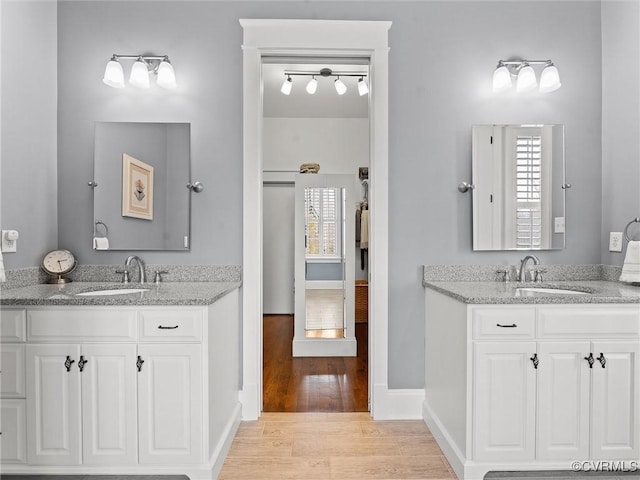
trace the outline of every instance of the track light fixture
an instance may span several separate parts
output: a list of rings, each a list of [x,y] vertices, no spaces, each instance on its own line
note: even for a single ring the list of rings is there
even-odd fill
[[[558,70],[551,60],[500,60],[493,74],[493,92],[503,92],[509,90],[512,86],[514,78],[516,81],[516,92],[526,92],[531,91],[538,87],[539,91],[543,93],[551,92],[560,88],[561,84]],[[545,65],[540,77],[540,82],[539,87],[537,81],[535,72],[532,65]]]
[[[336,77],[334,83],[334,87],[338,95],[343,95],[349,90],[347,86],[340,77],[355,77],[359,78],[357,85],[359,95],[362,96],[369,93],[369,88],[365,80],[366,74],[354,72],[335,72],[328,68],[323,68],[318,71],[284,71],[285,78],[286,77],[281,87],[281,93],[288,95],[292,92],[293,82],[292,76],[304,76],[311,77],[305,88],[307,93],[311,95],[315,94],[318,88],[319,83],[315,76],[325,77]]]
[[[150,85],[149,74],[151,73],[157,76],[157,85],[166,89],[175,89],[177,85],[174,68],[170,62],[168,56],[126,55],[113,54],[106,66],[103,79],[103,83],[114,88],[125,88],[123,67],[119,60],[135,60],[132,67],[129,78],[129,83],[133,86],[140,88],[148,89]]]

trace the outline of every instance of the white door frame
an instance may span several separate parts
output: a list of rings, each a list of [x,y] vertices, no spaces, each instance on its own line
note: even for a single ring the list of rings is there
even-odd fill
[[[240,394],[244,420],[254,420],[260,417],[262,409],[262,236],[263,213],[262,196],[263,183],[262,134],[262,58],[270,55],[287,56],[366,57],[370,62],[370,156],[369,175],[371,180],[369,197],[370,211],[369,326],[369,386],[370,412],[374,418],[384,418],[386,401],[382,398],[387,392],[388,350],[388,32],[392,22],[370,21],[281,20],[241,19],[240,23],[244,30],[243,43],[243,298],[243,345],[242,384]]]

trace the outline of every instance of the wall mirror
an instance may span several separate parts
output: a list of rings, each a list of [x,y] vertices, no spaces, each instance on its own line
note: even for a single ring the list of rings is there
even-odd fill
[[[188,250],[190,226],[190,189],[186,187],[190,179],[190,123],[153,123],[97,122],[95,126],[94,174],[92,183],[94,194],[93,248],[97,250]]]
[[[548,250],[563,249],[565,244],[565,190],[564,125],[477,125],[472,127],[473,250]]]

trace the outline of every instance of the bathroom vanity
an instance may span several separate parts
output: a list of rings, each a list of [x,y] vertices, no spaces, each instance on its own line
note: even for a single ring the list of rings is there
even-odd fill
[[[425,398],[423,416],[459,479],[481,479],[489,471],[572,470],[571,462],[594,460],[620,461],[627,469],[640,464],[640,288],[609,281],[558,282],[541,285],[480,281],[425,281],[426,314],[425,337]],[[543,289],[551,287],[584,293],[545,293]],[[519,290],[519,287],[539,287],[542,291]]]
[[[101,294],[128,287],[123,285],[78,282],[63,286],[41,285],[3,291],[0,323],[2,338],[1,408],[2,434],[0,447],[3,474],[186,474],[192,479],[216,478],[240,421],[239,387],[240,330],[238,282],[191,282],[135,285],[145,290],[126,294]]]

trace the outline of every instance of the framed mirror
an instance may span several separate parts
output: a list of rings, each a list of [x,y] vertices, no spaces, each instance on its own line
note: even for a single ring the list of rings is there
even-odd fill
[[[93,181],[94,203],[93,247],[97,250],[188,250],[190,230],[190,190],[186,187],[190,179],[190,123],[156,123],[96,122],[95,129],[94,171]]]
[[[472,127],[473,250],[550,250],[563,249],[565,245],[565,190],[564,125],[477,125]]]

